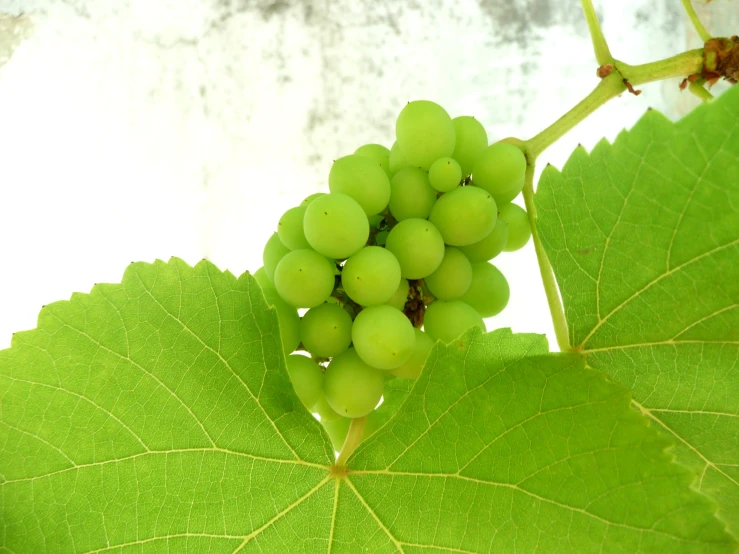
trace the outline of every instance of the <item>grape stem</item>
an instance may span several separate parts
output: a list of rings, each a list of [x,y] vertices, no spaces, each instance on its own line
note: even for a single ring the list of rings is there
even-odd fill
[[[598,85],[582,101],[547,128],[522,144],[529,163],[533,163],[540,154],[579,123],[609,100],[638,85],[674,77],[685,77],[701,73],[703,68],[703,49],[695,49],[682,54],[651,63],[633,66],[617,60],[613,61],[609,74],[601,79]]]
[[[691,93],[692,93],[704,102],[708,102],[714,99],[713,95],[704,87],[705,81],[702,79],[694,82],[689,83],[688,87]]]
[[[360,443],[362,439],[366,420],[366,416],[363,417],[352,419],[349,430],[336,462],[336,467],[345,467],[348,459]]]
[[[583,9],[588,26],[592,41],[595,55],[597,61],[600,66],[605,66],[614,62],[610,50],[600,26],[598,18],[591,0],[581,0],[582,9]]]
[[[691,0],[681,0],[684,8],[696,31],[700,37],[703,42],[706,42],[712,38],[700,20],[692,4]]]
[[[534,200],[534,192],[533,185],[535,168],[533,163],[527,166],[523,191],[523,195],[532,232],[532,237],[549,308],[553,322],[556,338],[560,351],[566,352],[571,350],[567,325],[563,305],[560,297],[553,270],[547,256],[540,238],[536,224],[537,215]]]

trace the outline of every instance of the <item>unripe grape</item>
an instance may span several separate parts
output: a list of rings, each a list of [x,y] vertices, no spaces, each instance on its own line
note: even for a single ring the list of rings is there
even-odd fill
[[[303,345],[307,351],[316,356],[328,358],[336,356],[348,348],[351,342],[351,333],[352,321],[351,317],[344,308],[337,304],[331,303],[324,303],[307,311],[300,322],[300,335]]]
[[[390,196],[390,184],[388,176],[381,166],[372,159],[361,155],[349,155],[338,159],[333,163],[329,175],[329,188],[332,193],[339,193],[348,195],[358,202],[367,215],[374,215],[384,210],[388,203]]]
[[[368,219],[370,227],[371,228],[375,229],[379,228],[379,227],[384,220],[386,218],[381,214],[374,214],[376,215],[369,216]]]
[[[298,308],[310,308],[323,303],[330,296],[335,284],[335,273],[333,264],[328,259],[314,251],[305,249],[293,251],[284,256],[277,266],[274,280],[275,288],[281,297],[289,304]]]
[[[430,336],[419,329],[414,328],[415,339],[415,344],[413,352],[410,358],[402,365],[397,368],[390,370],[390,373],[398,377],[409,379],[415,379],[420,375],[426,360],[433,346],[434,342]]]
[[[459,162],[463,176],[468,176],[472,171],[474,164],[479,157],[488,145],[488,139],[487,134],[482,124],[473,117],[469,116],[459,116],[452,120],[455,130],[456,139],[454,152],[451,157]]]
[[[311,411],[319,415],[322,423],[328,422],[335,421],[341,418],[341,414],[337,413],[328,403],[323,393],[319,399],[313,407]]]
[[[398,287],[391,298],[385,304],[402,311],[403,310],[408,299],[409,289],[410,291],[410,285],[406,279],[401,279]]]
[[[509,285],[504,275],[493,265],[486,262],[472,264],[472,281],[469,290],[461,299],[471,306],[483,317],[491,317],[501,312],[507,305],[510,295]]]
[[[274,282],[274,275],[275,269],[280,260],[288,253],[292,251],[282,243],[277,232],[275,232],[270,237],[265,245],[263,252],[263,264],[264,270],[270,282]]]
[[[383,372],[368,365],[360,358],[354,348],[349,348],[330,362],[324,374],[324,390],[326,401],[335,412],[346,417],[355,418],[364,416],[372,412],[381,399],[384,388],[384,380]]]
[[[391,176],[395,174],[404,168],[409,167],[413,167],[407,160],[401,150],[399,146],[397,141],[392,144],[389,156],[389,170]]]
[[[353,154],[366,157],[373,160],[379,164],[389,177],[391,177],[389,166],[389,160],[390,150],[384,146],[377,144],[367,144],[359,147]]]
[[[302,206],[298,206],[287,210],[280,219],[278,225],[278,234],[281,242],[291,250],[311,248],[306,238],[303,227],[303,220],[306,208]]]
[[[472,244],[459,247],[462,252],[466,255],[471,262],[482,262],[490,260],[494,258],[504,250],[508,239],[508,223],[499,215],[493,230],[486,237],[480,241]]]
[[[396,122],[396,131],[397,143],[409,164],[427,171],[435,160],[452,155],[455,145],[455,133],[454,126],[450,117],[444,109],[436,103],[425,100],[421,100],[408,103],[401,111]]]
[[[475,309],[461,300],[446,301],[436,300],[427,307],[424,316],[424,331],[433,339],[448,343],[454,340],[471,328],[477,326],[485,333],[486,328],[483,319]]]
[[[437,298],[441,300],[451,300],[460,298],[466,293],[470,286],[472,279],[472,267],[470,262],[466,256],[458,249],[453,247],[446,247],[444,257],[439,267],[435,272],[425,278],[426,285],[431,293]]]
[[[391,194],[389,202],[390,211],[397,221],[413,218],[427,219],[433,206],[437,199],[436,192],[429,183],[428,175],[422,169],[408,167],[396,172],[391,181]]]
[[[305,236],[310,246],[320,254],[332,259],[344,259],[359,251],[366,243],[369,236],[369,221],[361,206],[352,198],[344,194],[332,193],[317,198],[306,208],[304,222]]]
[[[415,337],[412,324],[403,312],[386,305],[367,307],[357,315],[352,326],[352,341],[357,353],[362,360],[371,366],[383,370],[397,368],[409,359],[413,351],[415,343]]]
[[[322,420],[321,422],[331,441],[333,447],[335,451],[340,452],[348,434],[351,423],[351,418],[340,417],[330,420]]]
[[[300,342],[300,334],[299,330],[300,318],[296,309],[288,304],[279,296],[272,283],[269,279],[264,268],[261,268],[254,273],[255,278],[262,290],[268,305],[276,310],[283,349],[284,354],[288,354],[294,351],[298,346]]]
[[[322,389],[323,385],[323,373],[320,366],[310,358],[299,354],[293,354],[286,358],[287,371],[296,393],[299,398],[306,408],[310,409],[323,395]]]
[[[445,157],[435,161],[430,168],[428,176],[431,187],[436,190],[442,192],[448,192],[453,190],[459,186],[462,179],[462,170],[459,163],[454,158]]]
[[[497,206],[492,196],[486,191],[477,187],[465,186],[456,189],[441,196],[433,206],[429,219],[439,230],[446,244],[454,246],[462,246],[472,244],[481,240],[493,230],[497,217]]]
[[[505,143],[496,143],[485,149],[475,162],[472,173],[472,180],[475,185],[487,191],[494,196],[495,200],[504,203],[504,199],[512,193],[518,194],[523,186],[526,168],[526,159],[520,149],[513,145]]]
[[[504,250],[509,252],[518,250],[527,244],[532,234],[527,212],[522,208],[515,204],[507,204],[500,209],[500,219],[506,221],[508,226],[508,240]]]
[[[342,286],[349,297],[355,302],[363,306],[372,306],[386,303],[398,289],[401,279],[401,270],[397,259],[392,253],[384,248],[376,246],[370,246],[362,249],[347,260],[342,269]]]
[[[387,238],[385,247],[395,255],[400,265],[402,277],[409,279],[421,279],[433,273],[439,266],[444,256],[444,240],[438,230],[431,222],[421,219],[412,218],[399,222],[390,232]]]
[[[307,197],[301,202],[300,207],[307,207],[312,201],[321,196],[323,196],[327,193],[320,192],[319,192],[311,194]]]

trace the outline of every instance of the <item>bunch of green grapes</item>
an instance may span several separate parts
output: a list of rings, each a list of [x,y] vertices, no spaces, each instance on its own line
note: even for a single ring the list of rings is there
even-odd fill
[[[528,242],[531,232],[526,212],[512,201],[522,191],[526,166],[524,155],[517,147],[506,143],[490,144],[484,127],[470,115],[452,119],[442,107],[430,101],[412,101],[403,108],[396,121],[396,140],[390,149],[378,144],[368,144],[334,162],[328,175],[329,193],[315,193],[284,213],[263,252],[263,266],[255,275],[269,304],[276,309],[290,378],[300,401],[320,418],[338,450],[352,418],[368,417],[365,435],[373,431],[373,412],[380,402],[387,379],[417,379],[436,340],[451,342],[473,326],[486,331],[484,319],[502,312],[509,300],[509,282],[490,261],[502,252],[518,250]],[[297,309],[308,309],[300,318]]]

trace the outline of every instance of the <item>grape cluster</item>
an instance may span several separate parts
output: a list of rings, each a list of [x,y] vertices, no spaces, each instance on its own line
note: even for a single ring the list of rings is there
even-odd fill
[[[335,442],[340,444],[350,419],[369,415],[366,434],[372,431],[371,415],[381,399],[386,380],[396,377],[410,379],[418,377],[435,340],[450,342],[471,327],[486,328],[483,319],[501,313],[509,300],[509,286],[503,274],[489,261],[502,252],[523,248],[531,234],[526,212],[512,201],[523,188],[526,161],[520,149],[508,143],[489,144],[485,128],[470,115],[452,119],[442,107],[430,101],[412,101],[405,106],[396,121],[396,140],[391,149],[371,143],[333,162],[328,179],[330,193],[315,193],[284,213],[263,251],[263,266],[255,274],[269,304],[276,308],[285,354],[304,349],[311,357],[294,353],[287,357],[288,372],[300,400],[321,419]],[[296,309],[308,309],[301,319]]]

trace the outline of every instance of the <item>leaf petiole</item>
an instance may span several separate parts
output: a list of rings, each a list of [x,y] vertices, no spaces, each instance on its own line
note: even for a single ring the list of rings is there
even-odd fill
[[[601,28],[598,18],[591,0],[580,0],[588,26],[592,41],[595,55],[597,61],[600,66],[604,66],[608,64],[612,64],[614,60],[612,56],[608,45]]]
[[[568,326],[554,273],[541,241],[536,224],[537,215],[534,200],[533,184],[535,169],[534,164],[529,164],[526,171],[523,195],[532,233],[532,237],[542,280],[555,331],[556,338],[560,351],[567,352],[572,350],[569,339]]]
[[[366,420],[366,416],[364,417],[356,418],[352,420],[347,436],[336,461],[336,467],[345,467],[348,459],[360,443],[362,439]]]
[[[691,0],[681,0],[684,8],[696,31],[700,37],[703,42],[706,42],[712,38],[700,20],[692,4]]]

